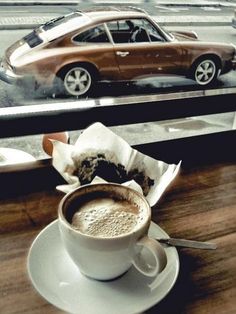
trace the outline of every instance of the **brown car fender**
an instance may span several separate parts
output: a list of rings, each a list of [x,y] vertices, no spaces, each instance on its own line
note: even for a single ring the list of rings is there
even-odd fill
[[[209,59],[215,61],[216,65],[220,71],[222,69],[223,65],[222,59],[218,54],[214,53],[206,53],[195,57],[196,58],[192,59],[192,63],[190,67],[190,73],[191,73],[193,68],[194,68],[197,63],[203,60]]]
[[[69,59],[71,60],[67,60],[61,64],[60,65],[57,70],[55,76],[57,77],[61,77],[66,70],[73,67],[78,66],[82,66],[89,70],[93,76],[93,77],[95,80],[99,80],[99,71],[95,64],[89,61],[81,59]]]

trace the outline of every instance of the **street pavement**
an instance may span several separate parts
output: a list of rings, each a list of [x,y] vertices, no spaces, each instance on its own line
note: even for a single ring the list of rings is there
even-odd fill
[[[205,26],[209,25],[220,26],[226,26],[231,25],[233,16],[233,11],[232,14],[224,16],[215,15],[206,17],[206,16],[185,15],[179,16],[168,15],[164,16],[152,16],[160,25],[169,26],[181,26],[186,25]],[[0,17],[0,30],[7,29],[32,29],[54,18],[59,15],[36,16],[38,15],[33,16],[7,17]]]
[[[127,0],[122,2],[127,4],[130,3],[142,4],[149,3],[155,3],[159,5],[161,4],[176,5],[184,5],[199,6],[214,5],[218,5],[227,6],[236,5],[236,0],[188,0],[190,1],[182,0],[131,0]],[[82,3],[92,3],[97,4],[106,3],[121,4],[121,1],[115,0],[0,0],[0,5],[15,5],[19,4],[24,5],[33,5],[31,4],[39,5],[43,4],[44,5],[58,4],[65,5],[74,5]]]
[[[190,1],[182,0],[127,0],[122,3],[127,5],[136,3],[136,5],[143,4],[150,4],[150,3],[158,5],[179,6],[213,6],[211,5],[220,6],[236,6],[236,0],[188,0]],[[89,4],[87,3],[96,4],[121,4],[122,2],[117,0],[0,0],[0,5],[57,5],[64,5],[64,6],[68,5]]]
[[[218,14],[214,15],[209,15],[207,18],[203,15],[198,16],[192,15],[182,15],[174,16],[173,14],[169,15],[161,15],[154,17],[159,24],[164,25],[177,25],[181,26],[186,24],[189,25],[204,25],[204,26],[213,24],[216,26],[223,26],[230,25],[233,17],[233,8],[236,8],[236,0],[227,1],[225,0],[220,1],[202,0],[192,0],[188,1],[182,0],[130,0],[132,1],[127,0],[124,2],[128,5],[135,2],[138,7],[139,3],[143,5],[152,3],[153,5],[182,6],[207,6],[232,7],[232,14],[224,16]],[[40,25],[57,16],[59,16],[54,14],[45,16],[35,14],[30,16],[22,14],[21,16],[0,16],[0,29],[32,29]],[[55,5],[55,4],[64,6],[86,4],[90,3],[93,4],[119,4],[122,2],[115,0],[96,0],[92,1],[78,0],[17,0],[0,0],[0,6],[9,5],[13,6],[16,5]]]

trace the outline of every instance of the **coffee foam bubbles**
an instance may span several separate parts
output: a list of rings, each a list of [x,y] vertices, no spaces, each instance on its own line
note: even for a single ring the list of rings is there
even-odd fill
[[[93,236],[102,237],[113,237],[128,233],[136,229],[139,225],[143,223],[145,215],[144,211],[137,206],[125,200],[114,200],[111,198],[100,198],[95,200],[92,200],[84,204],[80,207],[78,212],[75,213],[72,219],[72,226],[76,229],[85,234]]]

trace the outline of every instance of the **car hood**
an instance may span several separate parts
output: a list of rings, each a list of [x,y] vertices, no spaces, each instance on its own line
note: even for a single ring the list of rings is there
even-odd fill
[[[197,41],[198,39],[198,38],[197,34],[193,31],[171,31],[171,33],[175,38],[176,39],[179,41]]]

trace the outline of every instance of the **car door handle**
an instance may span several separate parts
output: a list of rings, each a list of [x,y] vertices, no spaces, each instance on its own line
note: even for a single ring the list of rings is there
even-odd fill
[[[130,54],[129,53],[128,51],[118,51],[117,50],[116,55],[123,57],[124,57]]]

